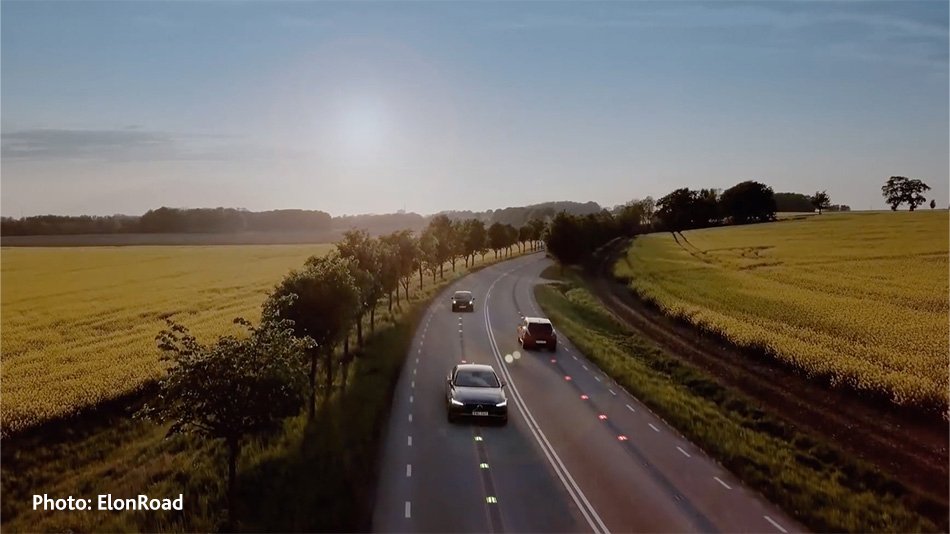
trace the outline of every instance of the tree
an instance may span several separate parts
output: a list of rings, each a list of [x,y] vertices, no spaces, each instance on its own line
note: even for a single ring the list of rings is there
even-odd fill
[[[882,188],[882,195],[886,198],[886,203],[891,206],[892,211],[896,211],[902,203],[907,203],[910,211],[913,211],[919,206],[925,203],[926,199],[920,194],[931,189],[931,188],[919,179],[912,179],[900,176],[891,176]]]
[[[775,219],[776,205],[772,188],[756,181],[744,181],[724,191],[721,197],[720,204],[724,215],[731,218],[733,223],[742,224],[752,222],[761,222]]]
[[[823,209],[827,209],[830,205],[830,198],[828,194],[824,190],[819,192],[817,191],[810,198],[811,205],[818,210],[819,215],[821,214]]]
[[[691,227],[696,228],[706,227],[719,224],[721,217],[719,190],[718,189],[702,189],[694,193],[694,197],[693,206],[691,211],[690,222]]]
[[[577,264],[582,258],[584,245],[583,232],[577,217],[561,212],[554,217],[545,241],[546,249],[563,265]]]
[[[511,247],[517,243],[518,239],[518,230],[513,226],[509,224],[504,225],[505,238],[504,242],[508,257],[511,255]]]
[[[417,241],[410,230],[403,230],[392,233],[395,246],[399,278],[402,284],[407,302],[409,301],[409,295],[408,290],[412,275],[414,274],[420,261],[419,252],[419,246]]]
[[[370,312],[370,330],[374,332],[375,322],[375,307],[382,294],[381,268],[379,254],[379,243],[364,230],[351,230],[344,233],[343,237],[337,244],[337,250],[342,257],[351,259],[355,267],[350,270],[358,289],[360,297],[360,304],[356,319],[358,347],[363,347],[362,320],[366,312]]]
[[[431,227],[424,229],[419,239],[420,259],[420,267],[424,265],[426,271],[430,273],[432,277],[432,281],[435,282],[436,276],[440,268],[438,239]]]
[[[234,530],[237,517],[236,488],[236,465],[244,441],[251,436],[272,433],[280,429],[282,419],[298,413],[306,397],[306,381],[299,371],[299,362],[314,345],[313,339],[295,337],[292,322],[279,316],[279,307],[288,306],[293,297],[265,301],[260,327],[253,327],[250,322],[240,318],[233,321],[247,328],[248,335],[240,337],[224,336],[212,345],[203,345],[183,326],[168,320],[168,327],[156,337],[164,362],[168,365],[166,375],[159,382],[159,393],[143,407],[139,415],[161,422],[171,422],[169,433],[195,433],[205,438],[222,440],[227,448],[228,468],[228,530]]]
[[[526,224],[518,228],[518,238],[519,248],[523,253],[528,243],[532,238],[532,228]]]
[[[464,248],[466,255],[466,265],[468,267],[469,255],[473,264],[474,264],[476,254],[481,252],[486,249],[487,233],[484,222],[476,219],[470,219],[466,221],[464,236]]]
[[[507,233],[504,225],[495,221],[488,229],[488,246],[494,251],[496,260],[498,258],[499,250],[503,249],[506,245],[507,237]]]
[[[269,298],[275,301],[281,316],[293,321],[295,334],[302,339],[308,337],[316,342],[316,346],[309,351],[309,369],[307,373],[310,387],[310,402],[308,406],[310,417],[314,417],[316,400],[318,357],[322,355],[325,375],[325,402],[329,398],[332,388],[334,373],[334,353],[339,344],[348,336],[359,305],[359,292],[346,260],[334,253],[321,257],[312,257],[308,259],[303,270],[291,272],[277,285]],[[295,299],[289,301],[283,298],[289,295],[297,295]]]
[[[532,237],[536,244],[546,237],[545,234],[547,230],[547,223],[542,219],[537,218],[529,221],[528,225],[532,228]]]
[[[456,238],[451,220],[444,214],[434,216],[428,226],[436,239],[436,256],[439,262],[439,268],[440,278],[444,279],[444,263],[450,260],[455,249]]]
[[[659,199],[656,203],[656,215],[666,230],[673,232],[681,231],[692,227],[692,216],[691,212],[695,203],[696,193],[686,188],[679,188]]]
[[[380,278],[381,286],[381,292],[388,296],[388,310],[391,314],[394,298],[392,293],[396,292],[396,299],[398,303],[398,293],[400,272],[399,271],[399,253],[397,239],[396,235],[390,234],[391,235],[379,237]]]
[[[936,207],[936,203],[935,199],[932,199],[930,203],[930,207],[931,209],[935,209]]]

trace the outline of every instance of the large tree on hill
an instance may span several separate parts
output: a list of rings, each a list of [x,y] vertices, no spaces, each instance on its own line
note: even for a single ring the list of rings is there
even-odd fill
[[[184,327],[169,321],[169,326],[158,335],[157,340],[167,366],[165,376],[159,380],[158,394],[146,403],[139,415],[161,422],[171,422],[168,433],[194,433],[204,437],[223,441],[227,449],[228,530],[235,530],[237,517],[236,466],[242,446],[247,437],[278,432],[284,418],[297,414],[306,398],[307,382],[299,367],[304,355],[313,348],[314,340],[295,338],[292,322],[279,316],[279,308],[292,298],[265,301],[260,326],[256,327],[244,319],[234,319],[247,329],[247,335],[239,337],[227,336],[219,338],[213,345],[203,345]]]
[[[350,332],[359,304],[359,291],[353,279],[348,261],[334,252],[326,256],[309,258],[303,270],[290,272],[275,288],[270,297],[281,317],[292,320],[294,331],[299,338],[311,338],[317,345],[309,351],[309,369],[307,373],[310,385],[309,415],[313,418],[316,402],[318,359],[321,355],[325,373],[324,400],[328,400],[332,390],[335,367],[335,350]],[[297,295],[294,299],[283,298],[291,295]]]
[[[772,188],[756,181],[744,181],[724,191],[720,199],[723,215],[731,218],[734,223],[764,222],[775,219],[776,205]]]
[[[919,206],[925,203],[927,199],[921,194],[932,189],[920,180],[899,176],[891,176],[882,188],[882,194],[885,198],[887,204],[891,206],[892,211],[896,211],[902,203],[907,203],[910,211],[913,211]]]
[[[828,208],[831,204],[829,195],[824,191],[817,191],[810,198],[811,205],[818,210],[819,216],[823,210]]]

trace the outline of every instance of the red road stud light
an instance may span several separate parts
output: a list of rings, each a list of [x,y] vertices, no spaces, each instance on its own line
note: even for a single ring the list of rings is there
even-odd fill
[[[581,400],[588,400],[589,398],[589,396],[585,394],[583,394],[580,396]]]
[[[607,418],[607,416],[603,414],[599,414],[601,415],[598,415],[598,419],[602,420],[606,420]]]
[[[623,435],[618,435],[618,440],[621,441],[626,441],[628,440],[627,436]]]
[[[551,361],[551,363],[556,363],[557,360],[553,358],[549,361]]]
[[[572,380],[571,377],[566,375],[564,378],[566,381],[570,381]]]

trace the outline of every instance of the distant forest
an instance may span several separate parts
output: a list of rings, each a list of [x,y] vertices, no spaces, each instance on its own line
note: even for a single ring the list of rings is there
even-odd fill
[[[47,215],[16,218],[0,217],[0,236],[80,235],[101,234],[218,234],[250,232],[266,232],[325,233],[362,228],[375,236],[405,229],[421,231],[432,217],[411,213],[349,215],[334,217],[324,211],[288,209],[257,212],[231,208],[209,208],[183,209],[162,207],[147,212],[140,216],[121,215],[103,216],[67,216]],[[489,225],[495,223],[520,227],[534,219],[549,221],[560,212],[578,216],[600,213],[604,208],[595,202],[558,201],[525,206],[475,212],[471,211],[445,211],[441,213],[453,220],[477,219]],[[808,196],[796,193],[775,193],[775,199],[778,212],[812,212],[813,207]],[[828,211],[848,211],[850,207],[834,205]]]
[[[16,218],[0,217],[0,236],[13,236],[116,234],[199,234],[258,232],[326,233],[336,230],[363,229],[375,235],[379,235],[405,229],[421,231],[432,217],[412,213],[350,215],[334,217],[324,211],[291,209],[257,212],[231,208],[209,208],[183,209],[163,207],[146,212],[140,216],[121,215],[103,216],[67,216],[47,215]],[[562,210],[578,216],[602,211],[597,203],[551,202],[526,207],[516,207],[480,212],[444,212],[451,219],[479,219],[489,224],[497,222],[520,227],[533,218],[549,219]]]

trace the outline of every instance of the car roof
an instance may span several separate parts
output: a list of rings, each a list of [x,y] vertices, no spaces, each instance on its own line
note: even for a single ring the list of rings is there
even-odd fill
[[[494,372],[492,365],[480,364],[467,363],[465,364],[460,364],[456,366],[458,370],[483,371],[490,371]]]
[[[525,320],[530,323],[551,324],[550,320],[546,318],[536,317],[525,317]]]
[[[471,294],[471,291],[465,290],[459,290],[454,292],[456,293],[454,294]]]

